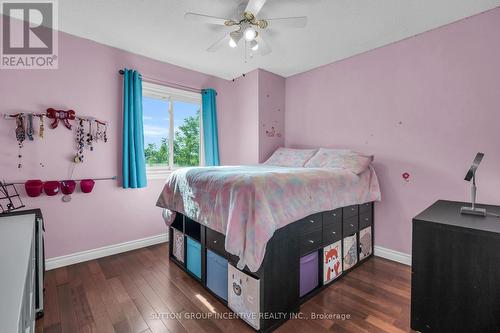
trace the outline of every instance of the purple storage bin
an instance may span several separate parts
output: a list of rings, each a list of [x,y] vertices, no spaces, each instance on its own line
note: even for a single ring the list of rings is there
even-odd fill
[[[318,265],[319,267],[318,258],[318,250],[312,253],[307,255],[300,258],[300,297],[301,297],[308,293],[318,286],[319,282],[318,273]]]

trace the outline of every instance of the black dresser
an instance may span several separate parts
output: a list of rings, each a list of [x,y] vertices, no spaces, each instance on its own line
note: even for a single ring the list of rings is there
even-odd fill
[[[500,332],[500,218],[491,216],[483,217],[460,214],[460,207],[471,205],[467,203],[439,200],[413,219],[412,254],[411,329],[422,332]],[[500,206],[476,205],[494,214],[500,214]]]

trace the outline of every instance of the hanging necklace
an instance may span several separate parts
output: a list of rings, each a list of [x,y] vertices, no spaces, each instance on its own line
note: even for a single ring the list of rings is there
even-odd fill
[[[40,120],[39,135],[40,138],[43,138],[44,136],[44,119],[45,115],[41,114],[39,116]]]
[[[104,134],[102,130],[101,129],[100,123],[96,121],[96,134],[94,139],[96,142],[100,140],[102,141],[104,136]]]
[[[89,127],[87,135],[87,145],[91,152],[92,150],[93,152],[93,147],[92,143],[93,139],[92,130],[92,121],[88,119]]]
[[[84,128],[83,119],[79,119],[79,124],[76,130],[76,134],[77,152],[74,158],[74,163],[79,163],[83,162],[84,157],[83,153],[85,144],[84,133]]]
[[[103,139],[106,144],[108,140],[107,135],[107,124],[106,124],[104,129],[103,138]]]
[[[21,151],[23,147],[23,143],[26,137],[26,133],[25,131],[23,115],[21,114],[17,117],[16,124],[17,122],[16,132],[15,130],[16,135],[16,139],[18,143],[18,149],[19,147],[18,156],[18,168],[22,168],[22,156]]]
[[[29,141],[33,141],[33,136],[34,132],[33,125],[33,114],[29,113],[31,114],[28,114],[27,131],[26,133]]]

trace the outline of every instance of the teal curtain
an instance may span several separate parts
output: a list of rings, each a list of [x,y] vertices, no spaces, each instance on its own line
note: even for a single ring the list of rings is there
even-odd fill
[[[124,82],[123,89],[124,93],[123,108],[123,149],[122,172],[122,184],[123,188],[141,188],[147,186],[146,170],[144,148],[143,116],[142,105],[142,79],[140,73],[134,70],[124,69],[124,73],[123,78]]]
[[[204,89],[202,92],[202,116],[203,136],[204,142],[205,164],[207,166],[217,166],[220,164],[219,159],[218,134],[216,106],[216,97],[217,93],[212,89]]]

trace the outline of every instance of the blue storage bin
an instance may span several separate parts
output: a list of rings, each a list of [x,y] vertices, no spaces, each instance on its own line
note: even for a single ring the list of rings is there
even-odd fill
[[[200,279],[201,279],[201,244],[193,239],[187,236],[187,256],[186,260],[187,264],[187,268],[189,271]]]
[[[227,283],[228,279],[228,260],[220,256],[209,250],[207,250],[207,287],[213,292],[221,298],[227,301],[228,295],[228,287]]]

